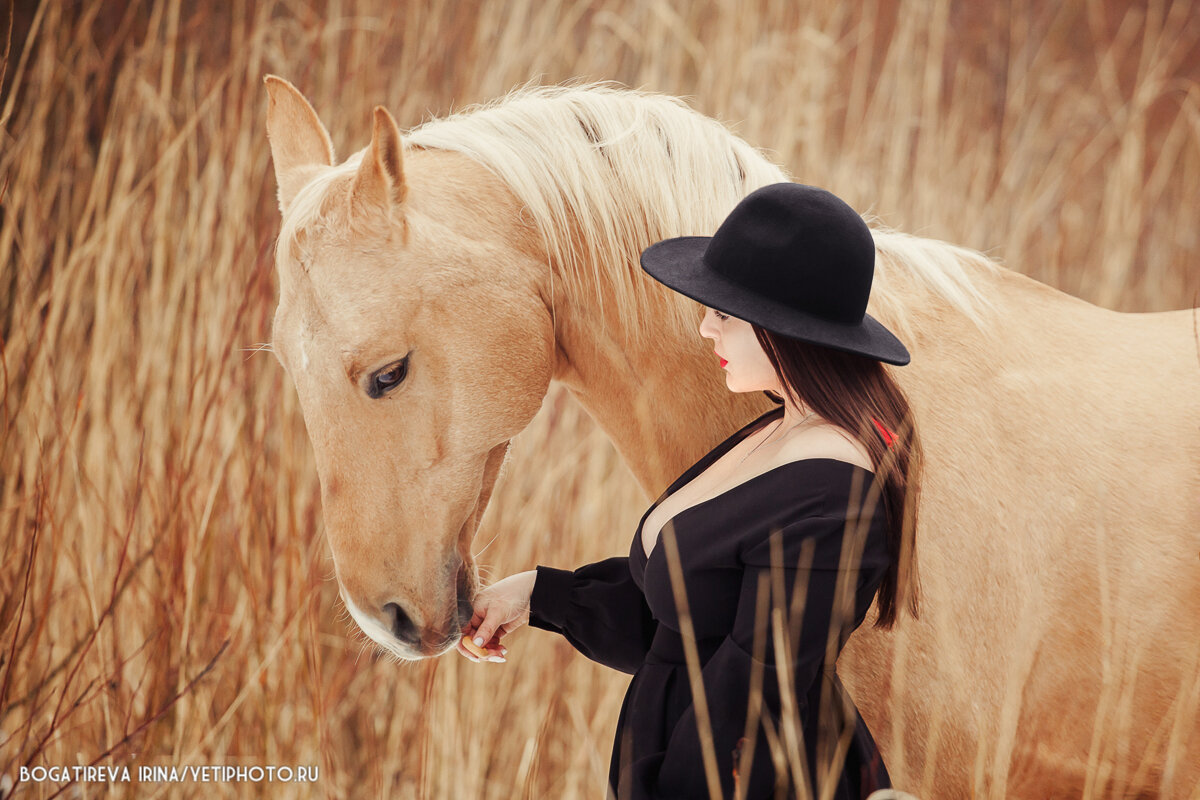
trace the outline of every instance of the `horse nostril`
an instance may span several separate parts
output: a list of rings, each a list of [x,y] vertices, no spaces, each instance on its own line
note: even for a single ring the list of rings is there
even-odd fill
[[[408,614],[397,603],[389,602],[382,607],[389,622],[391,631],[397,639],[414,647],[419,647],[421,638],[419,629]]]

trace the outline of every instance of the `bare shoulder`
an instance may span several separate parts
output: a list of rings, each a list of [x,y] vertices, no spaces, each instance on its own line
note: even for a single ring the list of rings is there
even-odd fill
[[[825,421],[814,424],[803,425],[782,440],[778,452],[781,462],[818,458],[829,458],[849,462],[870,471],[874,469],[869,454],[864,446],[843,429]]]

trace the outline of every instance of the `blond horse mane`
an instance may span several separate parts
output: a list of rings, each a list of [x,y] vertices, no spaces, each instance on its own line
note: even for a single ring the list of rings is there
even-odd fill
[[[405,135],[405,148],[440,149],[464,154],[500,177],[524,207],[523,213],[542,235],[547,254],[569,297],[599,304],[615,302],[618,322],[629,336],[639,336],[647,311],[664,315],[681,329],[693,329],[697,320],[695,303],[642,277],[636,255],[651,243],[672,236],[710,235],[741,198],[759,186],[790,179],[787,173],[720,123],[689,108],[679,98],[599,84],[520,88],[501,98],[422,124]],[[901,269],[926,290],[981,326],[990,303],[974,283],[968,264],[989,273],[1000,266],[976,251],[871,225],[878,251],[872,309],[903,338],[912,335],[905,310],[890,290],[889,273]],[[353,176],[363,155],[360,150],[340,165],[321,172],[298,193],[281,224],[278,257],[307,261],[302,234],[319,231],[329,189],[340,179]]]

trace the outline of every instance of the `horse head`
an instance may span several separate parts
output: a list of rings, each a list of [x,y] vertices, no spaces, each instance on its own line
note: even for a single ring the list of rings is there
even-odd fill
[[[271,347],[294,384],[318,468],[325,526],[342,598],[359,627],[381,646],[402,659],[434,656],[452,647],[469,616],[478,580],[470,546],[513,437],[537,412],[552,375],[554,348],[551,321],[537,285],[545,266],[511,228],[492,230],[478,210],[513,203],[511,197],[486,185],[470,187],[479,206],[448,202],[446,193],[477,176],[462,159],[439,158],[439,179],[414,185],[405,177],[423,169],[421,152],[405,153],[395,119],[382,107],[375,108],[371,144],[338,166],[328,132],[307,100],[288,82],[269,75],[268,133],[277,182],[282,224],[276,252],[279,290]]]

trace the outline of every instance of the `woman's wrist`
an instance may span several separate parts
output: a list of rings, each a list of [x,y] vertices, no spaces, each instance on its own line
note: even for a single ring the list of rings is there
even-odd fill
[[[526,571],[518,574],[523,578],[522,587],[522,592],[524,596],[526,609],[531,608],[533,591],[537,580],[537,570],[535,569]]]

